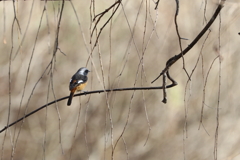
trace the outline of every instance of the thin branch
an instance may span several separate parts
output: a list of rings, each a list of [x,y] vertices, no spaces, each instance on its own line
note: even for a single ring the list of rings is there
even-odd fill
[[[77,12],[71,0],[70,1],[70,3],[72,7],[77,20],[78,26],[79,24],[79,28],[81,32],[81,33],[84,43],[87,53],[89,53],[90,52],[88,47],[86,38],[82,28],[82,26],[80,22],[79,18],[77,14]]]
[[[157,10],[160,0],[156,0],[158,1],[154,3],[156,4],[155,9],[156,10]]]
[[[189,79],[188,79],[186,84],[185,87],[184,102],[185,106],[184,104],[185,108],[185,115],[184,130],[183,130],[186,135],[186,139],[188,136],[188,122],[187,124],[188,120],[188,102],[191,96],[192,96],[191,91],[191,86],[190,79]],[[209,32],[206,37],[202,45],[199,55],[194,67],[193,67],[192,71],[190,75],[190,78],[191,78],[195,71],[199,63],[201,57],[202,58],[203,58],[203,54],[202,52],[206,42],[207,42],[207,40],[210,34],[211,30],[209,30]],[[188,100],[186,100],[187,94],[187,88],[189,83],[190,83]],[[208,134],[205,128],[204,128],[207,134]],[[205,96],[204,94],[203,98]],[[203,59],[202,62],[203,64]],[[203,69],[203,66],[202,67]],[[184,142],[185,144],[185,141]]]
[[[218,88],[219,86],[218,93],[217,105],[216,122],[215,138],[214,147],[214,159],[217,160],[218,154],[218,143],[219,127],[220,120],[219,118],[220,114],[219,113],[220,107],[220,103],[221,87],[221,65],[222,67],[221,63],[222,59],[221,58],[221,35],[220,37],[221,33],[221,15],[220,13],[219,20],[219,31],[218,36],[219,44],[218,48],[219,64],[219,77]]]
[[[95,21],[98,16],[99,16],[98,21],[97,19],[97,23],[102,17],[103,16],[111,9],[115,7],[115,5],[120,4],[118,3],[122,1],[120,0],[117,1],[112,5],[108,8],[106,9],[104,9],[106,10],[100,13],[94,17],[93,21]],[[93,28],[93,29],[94,30],[96,27]]]
[[[133,29],[132,36],[129,42],[133,41],[134,45],[136,48],[137,53],[140,59],[140,61],[138,65],[136,74],[134,84],[134,88],[136,85],[138,77],[141,64],[143,64],[143,57],[145,52],[142,53],[142,58],[140,58],[139,50],[136,45],[135,42],[134,38],[133,37],[135,30],[136,24],[139,17],[140,9],[142,8],[143,4],[143,0],[142,0],[140,4],[136,18]],[[112,152],[112,159],[114,158],[113,155],[118,143],[119,143],[120,139],[123,139],[123,135],[125,132],[128,125],[129,120],[131,112],[132,105],[133,99],[135,95],[135,90],[134,90],[131,97],[128,109],[128,111],[125,124],[123,129],[120,135],[117,139],[113,149]],[[123,8],[123,12],[126,18],[128,26],[129,26],[129,30],[131,31],[131,29],[130,24],[126,15],[126,13],[124,7],[121,8]]]
[[[221,58],[218,56],[215,58],[214,59],[211,64],[206,76],[205,83],[204,81],[203,94],[203,98],[201,111],[201,115],[199,127],[200,130],[200,127],[203,121],[203,112],[205,104],[205,99],[206,87],[208,80],[209,75],[211,70],[212,70],[213,64],[214,64],[216,59]]]
[[[185,39],[187,38],[182,38],[180,35],[178,27],[177,18],[179,11],[179,0],[175,0],[176,4],[176,10],[174,18],[174,20],[176,31],[178,38],[179,45],[180,49],[181,54],[182,52],[182,46],[181,39]],[[187,75],[190,80],[190,77],[185,67],[185,60],[183,54],[182,55],[183,65],[183,69]]]
[[[12,23],[11,32],[11,50],[9,54],[9,58],[8,75],[8,95],[9,99],[8,106],[8,111],[7,115],[8,113],[7,120],[7,126],[9,126],[11,113],[12,103],[12,78],[11,74],[12,68],[12,58],[14,45],[13,38],[13,34],[14,36],[13,32],[14,26],[16,19],[14,18]],[[5,143],[8,130],[6,130],[6,131],[3,137],[4,137],[3,139],[1,151],[1,160],[3,159],[4,151],[4,145]],[[14,146],[13,141],[12,139],[11,142],[12,147]]]
[[[13,32],[15,21],[16,21],[18,28],[20,32],[21,35],[21,28],[19,22],[17,18],[15,6],[15,1],[13,1],[14,18],[12,25],[11,32],[11,39],[12,45],[9,58],[9,77],[8,75],[9,79],[9,106],[8,113],[7,126],[9,123],[11,107],[11,91],[12,93],[11,88],[11,72],[12,62],[11,62],[12,60],[14,44],[13,39],[14,34]],[[12,139],[11,142],[12,148],[11,154],[13,158],[14,150],[15,152],[14,148],[16,148],[16,142],[14,145],[14,140],[11,136],[11,131],[10,134],[10,139]],[[2,153],[3,151],[6,135],[6,132],[5,131],[4,140],[2,144]],[[32,7],[31,10],[32,12]],[[31,12],[30,15],[31,17]],[[17,139],[16,140],[17,142]],[[1,158],[2,160],[2,157]]]
[[[86,108],[85,111],[84,116],[85,114],[84,121],[84,137],[86,149],[88,159],[87,157],[88,160],[89,160],[90,154],[88,143],[87,134],[88,136],[87,131],[87,114],[88,116],[87,112],[88,114],[89,105],[89,101],[90,97],[89,96],[87,103],[85,104],[87,104],[85,108]]]
[[[117,6],[116,8],[108,19],[100,29],[99,34],[98,32],[97,36],[94,46],[95,47],[97,43],[102,31],[112,18],[118,9],[120,5],[122,0],[119,0],[117,1],[112,5],[104,11],[100,13],[93,18],[93,21],[95,21],[97,17],[97,20],[93,28],[91,33],[91,37],[93,36],[93,32],[95,31],[98,24],[103,16],[111,9],[115,7],[116,4]]]
[[[45,114],[44,125],[44,130],[43,145],[42,143],[43,149],[43,159],[46,160],[46,152],[47,138],[47,128],[48,114],[48,106],[46,106]],[[46,103],[47,103],[49,99],[50,87],[50,83],[51,83],[49,80],[48,87],[47,96]],[[45,3],[45,9],[46,7],[46,1]]]
[[[126,88],[118,88],[114,89],[100,90],[91,91],[77,94],[74,95],[74,97],[78,96],[82,96],[84,95],[100,93],[107,92],[125,91],[136,90],[134,91],[139,90],[156,90],[163,89],[163,87],[161,86],[157,87],[142,87]],[[67,96],[62,98],[61,98],[48,103],[49,104],[46,104],[39,108],[27,114],[21,118],[10,124],[6,126],[1,130],[0,129],[0,133],[7,129],[8,128],[21,121],[26,118],[42,109],[55,103],[69,98],[69,96]],[[167,86],[166,87],[166,88],[170,88],[175,86],[177,84],[171,84]]]
[[[42,24],[43,16],[45,12],[45,8],[43,8],[42,15],[41,15],[39,24],[36,37],[35,38],[35,39],[32,50],[28,65],[28,67],[26,73],[25,81],[23,87],[22,96],[20,102],[20,104],[18,109],[19,111],[18,110],[17,118],[19,117],[22,106],[23,99],[24,99],[26,87],[28,82],[29,76],[29,72],[31,68],[32,60],[34,55],[37,42],[40,30]],[[15,136],[16,127],[14,130],[14,138]]]
[[[27,34],[31,19],[32,15],[32,13],[34,6],[34,2],[36,1],[33,1],[32,4],[29,16],[27,24],[26,29],[25,31],[22,39],[19,46],[18,47],[18,48],[13,58],[14,60],[18,54],[19,50],[20,50],[25,39],[26,35]],[[20,35],[21,33],[21,29],[17,18],[16,20],[20,30]],[[15,13],[15,9],[14,7],[14,11]],[[13,4],[14,2],[14,0],[13,0]]]
[[[203,25],[205,21],[206,23],[207,21],[206,14],[207,8],[206,10],[207,6],[207,0],[205,0],[204,11],[204,16]]]
[[[51,78],[50,83],[51,88],[54,98],[55,99],[56,99],[55,92],[54,93],[53,78],[53,74],[54,62],[54,58],[56,62],[56,54],[59,48],[59,38],[60,26],[62,21],[62,17],[65,4],[65,0],[63,0],[62,3],[63,4],[59,7],[60,9],[59,14],[59,18],[58,20],[56,34],[55,41],[53,49],[53,53],[52,58],[50,64],[51,68],[50,66],[50,80]],[[61,119],[58,107],[58,105],[59,104],[55,103],[55,107],[58,115],[59,125],[59,142],[61,147],[62,153],[63,154],[64,154],[62,141],[61,136]]]
[[[127,157],[127,160],[129,160],[129,153],[126,142],[124,138],[122,138],[125,149]]]
[[[166,73],[164,73],[163,76],[163,98],[162,102],[166,104],[167,103],[167,99],[166,86]]]
[[[5,7],[6,9],[5,2],[4,0],[3,5],[3,9],[2,7],[3,13],[2,12],[3,16],[3,43],[6,44],[7,43],[6,38],[6,11]]]
[[[66,56],[66,54],[58,47],[57,49],[64,55]]]

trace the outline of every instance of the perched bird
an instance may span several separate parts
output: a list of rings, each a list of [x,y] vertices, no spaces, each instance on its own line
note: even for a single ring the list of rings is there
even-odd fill
[[[70,80],[69,88],[70,92],[70,94],[67,104],[69,106],[71,105],[72,99],[74,95],[75,91],[82,91],[85,87],[87,84],[88,77],[87,76],[90,71],[87,68],[83,67],[81,68],[74,74]]]

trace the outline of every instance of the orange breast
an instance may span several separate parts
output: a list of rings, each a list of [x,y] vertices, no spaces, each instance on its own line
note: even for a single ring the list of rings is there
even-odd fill
[[[76,90],[79,91],[83,90],[87,84],[87,82],[82,84],[80,84],[79,87],[78,85]]]

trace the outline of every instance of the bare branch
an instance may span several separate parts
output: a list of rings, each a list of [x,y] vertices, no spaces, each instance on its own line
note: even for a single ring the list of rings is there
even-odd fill
[[[183,56],[190,50],[191,50],[194,45],[196,44],[209,28],[215,20],[218,15],[223,7],[223,5],[225,1],[226,0],[222,0],[218,6],[215,12],[210,20],[203,29],[192,42],[190,45],[179,54],[174,56],[168,60],[169,62],[164,69],[159,75],[158,77],[154,79],[151,83],[155,82],[156,80],[168,70],[169,70],[169,68]]]
[[[84,95],[100,93],[107,92],[125,91],[136,90],[134,91],[139,90],[156,90],[163,89],[163,87],[161,86],[159,87],[142,87],[126,88],[120,88],[112,89],[102,90],[98,90],[87,92],[76,94],[75,93],[74,97],[78,96],[82,96]],[[26,118],[42,109],[55,103],[69,98],[69,96],[61,98],[48,103],[41,107],[27,114],[23,117],[12,123],[6,126],[1,130],[0,129],[0,133],[7,129],[8,128],[21,121]],[[166,87],[166,88],[170,88],[176,85],[177,84],[171,84],[167,86]]]

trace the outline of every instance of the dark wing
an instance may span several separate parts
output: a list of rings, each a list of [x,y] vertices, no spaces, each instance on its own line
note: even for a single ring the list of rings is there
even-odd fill
[[[87,80],[87,76],[80,75],[76,75],[76,74],[71,78],[70,82],[69,87],[70,92],[72,90],[81,84],[86,82]]]

